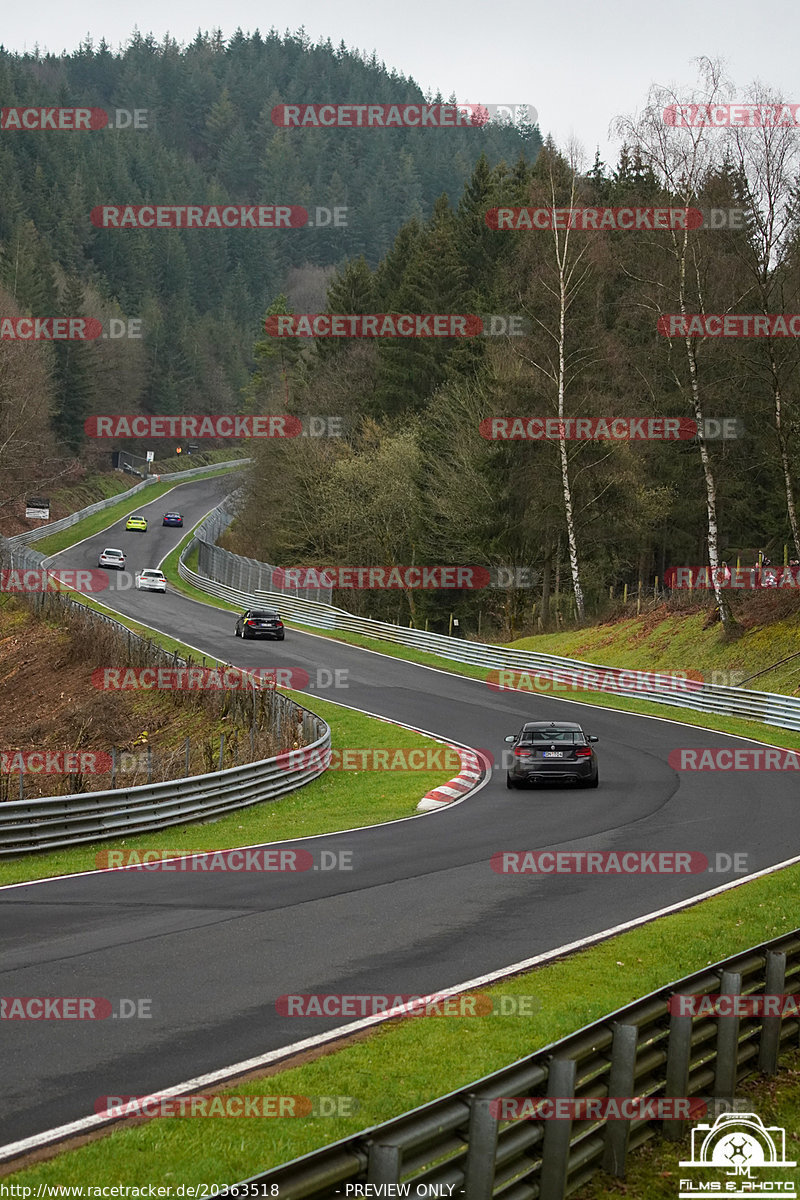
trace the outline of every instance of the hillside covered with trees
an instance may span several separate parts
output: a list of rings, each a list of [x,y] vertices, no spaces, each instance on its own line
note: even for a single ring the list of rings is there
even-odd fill
[[[328,312],[428,312],[522,314],[529,322],[523,337],[263,340],[260,401],[266,411],[287,385],[295,412],[340,413],[349,419],[349,436],[298,445],[260,444],[248,505],[239,523],[239,546],[271,562],[316,564],[447,563],[525,566],[539,573],[536,588],[509,593],[344,592],[335,601],[366,614],[442,627],[453,610],[474,634],[478,619],[531,628],[534,602],[543,627],[550,625],[559,596],[561,616],[579,620],[607,609],[609,592],[626,584],[650,594],[669,568],[682,564],[753,563],[756,549],[800,559],[795,499],[800,387],[797,333],[752,337],[680,336],[668,314],[800,314],[797,133],[792,127],[682,128],[665,124],[663,110],[677,100],[730,100],[715,64],[705,62],[697,97],[677,97],[655,87],[641,116],[619,121],[625,146],[615,167],[582,165],[579,156],[548,141],[535,163],[497,164],[481,159],[463,193],[439,199],[428,219],[408,222],[377,269],[359,257],[337,274],[328,294]],[[704,428],[707,418],[736,419],[741,437],[721,440],[689,435],[678,440],[489,440],[480,425],[492,416],[677,418]],[[492,228],[491,209],[619,207],[702,210],[704,222],[681,229]],[[733,628],[725,592],[716,595],[723,622]],[[751,88],[744,98],[765,103],[778,99]]]
[[[272,108],[291,101],[400,103],[426,100],[414,81],[343,45],[312,44],[303,31],[282,35],[199,33],[188,47],[136,33],[119,52],[87,39],[72,55],[13,54],[0,47],[0,87],[4,109],[57,106],[140,112],[139,126],[70,131],[4,128],[0,134],[0,316],[123,318],[140,322],[141,337],[88,342],[16,343],[0,339],[0,467],[4,468],[0,504],[14,500],[23,485],[35,491],[62,477],[70,458],[94,456],[83,434],[85,418],[95,413],[223,413],[240,411],[264,311],[276,294],[286,291],[300,307],[324,304],[326,282],[334,270],[355,255],[376,266],[406,221],[427,217],[441,192],[459,193],[482,152],[493,163],[535,158],[542,141],[536,128],[505,125],[447,129],[285,129],[272,124]],[[311,229],[269,230],[102,229],[91,223],[95,206],[157,204],[280,204],[347,209],[346,225]]]

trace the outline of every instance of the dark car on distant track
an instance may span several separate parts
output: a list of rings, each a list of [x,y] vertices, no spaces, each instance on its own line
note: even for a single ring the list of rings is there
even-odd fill
[[[260,637],[269,637],[279,640],[284,640],[285,634],[284,625],[278,613],[272,610],[261,609],[263,610],[247,610],[237,619],[235,631],[235,635],[243,638]]]
[[[506,776],[507,787],[513,789],[528,783],[563,780],[594,788],[600,785],[597,758],[592,744],[598,741],[598,737],[586,733],[579,724],[565,721],[553,722],[526,722],[517,735],[506,736],[505,741],[513,744],[513,760]]]
[[[183,527],[183,519],[181,513],[169,512],[163,515],[162,526]]]

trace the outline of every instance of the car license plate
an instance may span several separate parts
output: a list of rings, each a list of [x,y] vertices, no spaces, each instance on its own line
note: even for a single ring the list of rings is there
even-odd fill
[[[542,753],[544,758],[555,758],[559,759],[563,758],[563,752],[551,752],[546,751]]]

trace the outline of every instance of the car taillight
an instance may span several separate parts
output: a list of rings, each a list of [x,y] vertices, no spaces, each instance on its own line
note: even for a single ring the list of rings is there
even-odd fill
[[[518,757],[528,757],[530,754],[530,748],[518,748],[520,747],[514,749],[514,755]]]
[[[255,625],[257,623],[254,621],[249,619],[244,623],[249,626],[251,625]]]
[[[591,747],[587,746],[578,746],[575,751],[575,757],[587,757],[591,756],[592,752]]]

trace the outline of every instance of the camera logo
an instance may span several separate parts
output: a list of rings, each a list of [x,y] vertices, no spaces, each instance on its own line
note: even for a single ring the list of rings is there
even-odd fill
[[[691,1160],[680,1160],[679,1167],[710,1168],[723,1171],[728,1181],[717,1188],[727,1195],[740,1197],[751,1196],[754,1190],[775,1192],[796,1199],[797,1193],[793,1182],[777,1177],[769,1180],[752,1176],[752,1172],[760,1168],[789,1168],[798,1165],[785,1159],[785,1130],[776,1126],[765,1127],[760,1117],[754,1113],[722,1113],[712,1125],[701,1123],[691,1130]],[[707,1180],[695,1180],[681,1178],[679,1198],[691,1198],[707,1193],[712,1186]]]

